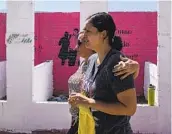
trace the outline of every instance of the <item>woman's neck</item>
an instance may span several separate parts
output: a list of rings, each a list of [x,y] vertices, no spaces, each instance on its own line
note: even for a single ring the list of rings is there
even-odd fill
[[[102,45],[101,47],[97,52],[98,56],[97,63],[100,64],[102,63],[104,59],[107,54],[111,49],[111,47],[107,44]]]
[[[86,64],[87,64],[89,57],[94,53],[89,54],[87,57],[84,58]]]

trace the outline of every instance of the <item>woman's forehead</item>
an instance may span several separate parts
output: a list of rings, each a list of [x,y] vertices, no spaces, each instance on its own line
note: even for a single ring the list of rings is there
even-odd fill
[[[84,25],[84,30],[91,29],[93,27],[92,24],[87,21],[86,21]]]
[[[97,30],[97,28],[92,25],[92,24],[87,21],[85,24],[85,26],[83,30],[85,31],[89,31],[96,32]]]

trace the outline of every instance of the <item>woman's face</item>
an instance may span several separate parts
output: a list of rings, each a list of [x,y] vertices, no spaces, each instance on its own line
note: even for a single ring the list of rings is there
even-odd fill
[[[84,34],[83,33],[79,35],[78,39],[78,43],[76,48],[77,50],[78,56],[83,57],[81,58],[86,58],[90,56],[92,54],[92,50],[88,48],[87,49],[85,45],[87,44],[84,42]]]
[[[99,32],[96,27],[95,27],[90,23],[88,22],[90,21],[86,21],[85,25],[83,31],[84,29],[84,39],[86,42],[86,47],[88,48],[96,51],[100,46],[100,45],[103,41],[103,36],[102,32]]]

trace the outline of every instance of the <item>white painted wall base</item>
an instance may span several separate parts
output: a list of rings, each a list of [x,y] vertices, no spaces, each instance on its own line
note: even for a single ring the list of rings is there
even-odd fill
[[[13,42],[12,44],[8,43],[7,46],[7,102],[3,101],[0,101],[0,130],[7,129],[20,132],[29,132],[33,130],[40,129],[62,129],[69,128],[70,122],[71,117],[69,113],[69,107],[68,103],[47,102],[41,103],[36,103],[32,101],[32,89],[33,67],[34,44],[33,42],[26,44]],[[131,121],[132,125],[134,131],[138,131],[144,133],[171,134],[171,76],[171,33],[170,29],[171,19],[170,13],[171,7],[171,1],[165,2],[159,2],[158,25],[158,86],[159,98],[158,96],[159,105],[156,107],[138,106],[136,114],[132,117]],[[32,40],[34,36],[34,4],[30,1],[7,1],[8,8],[7,19],[7,36],[13,33],[25,34],[29,34],[29,36]],[[98,3],[91,6],[87,3],[81,3],[84,8],[81,9],[81,15],[85,15],[84,16],[81,22],[82,23],[85,16],[91,13],[101,11],[99,10],[107,11],[107,1],[105,1],[105,5],[101,3]],[[95,6],[100,8],[94,8]]]
[[[150,62],[145,62],[144,75],[144,95],[147,100],[148,98],[148,90],[149,84],[153,84],[155,86],[156,96],[158,96],[157,92],[158,80],[157,69],[157,65]],[[158,98],[155,99],[158,100]],[[157,102],[156,102],[157,104],[159,103]]]
[[[34,67],[33,80],[32,98],[34,102],[40,102],[47,101],[53,94],[53,61],[49,61],[42,63]]]
[[[18,132],[30,132],[36,130],[43,129],[41,130],[62,129],[68,129],[70,125],[71,120],[71,116],[69,112],[69,107],[68,103],[46,102],[37,103],[33,103],[29,106],[28,106],[20,112],[16,111],[16,113],[14,112],[8,112],[12,110],[13,109],[7,108],[8,104],[6,101],[3,105],[2,109],[3,115],[0,116],[1,117],[0,124],[0,130],[7,129],[9,129]],[[135,132],[150,133],[156,133],[158,134],[158,130],[157,127],[159,124],[158,120],[157,122],[158,114],[158,107],[151,107],[146,105],[144,106],[138,105],[136,114],[132,117],[131,122],[132,127]],[[2,105],[2,102],[0,102],[0,105]],[[15,108],[13,107],[11,106],[11,108]],[[15,118],[12,117],[15,116]]]
[[[6,102],[0,102],[0,111],[1,109],[0,116],[0,131],[3,130],[11,130],[14,132],[24,132],[28,133],[34,130],[38,130],[41,129],[45,130],[58,129],[65,129],[69,128],[71,119],[71,117],[69,113],[69,105],[66,103],[48,102],[37,103],[33,103],[30,105],[25,106],[25,108],[21,110],[20,111],[20,106],[13,106],[9,104]]]
[[[6,61],[2,61],[1,63],[0,61],[0,99],[6,96]]]

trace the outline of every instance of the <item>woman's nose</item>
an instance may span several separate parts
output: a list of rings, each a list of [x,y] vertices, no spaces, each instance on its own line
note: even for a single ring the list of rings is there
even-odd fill
[[[84,37],[87,36],[87,32],[85,31],[83,31],[83,35]]]

